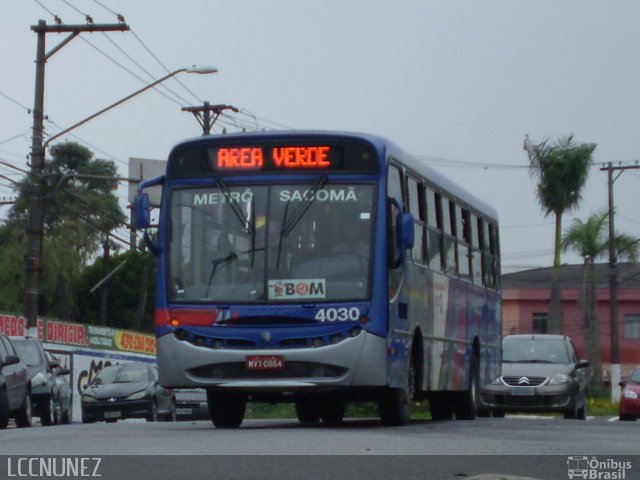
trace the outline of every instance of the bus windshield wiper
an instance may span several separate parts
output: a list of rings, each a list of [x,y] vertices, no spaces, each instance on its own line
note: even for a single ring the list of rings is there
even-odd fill
[[[236,202],[232,199],[231,192],[227,184],[223,180],[216,172],[215,168],[212,168],[213,173],[212,175],[215,182],[218,187],[222,192],[225,198],[227,203],[239,221],[242,227],[243,231],[249,233],[253,233],[255,229],[253,225],[248,220]]]
[[[205,298],[208,298],[211,285],[215,274],[219,266],[232,261],[238,258],[237,254],[235,252],[231,252],[226,256],[210,260],[213,267],[209,279],[205,296]]]
[[[324,188],[328,181],[328,176],[321,176],[311,187],[304,196],[301,202],[293,212],[290,218],[288,218],[289,205],[290,198],[285,206],[279,240],[278,248],[277,263],[276,268],[279,269],[283,239],[290,234],[306,213],[316,198],[316,193],[320,190]]]
[[[214,277],[219,267],[227,263],[231,263],[240,257],[247,254],[251,254],[253,259],[255,252],[264,250],[264,248],[252,248],[249,250],[238,253],[234,252],[230,252],[228,255],[211,260],[212,266],[212,270],[208,282],[205,297],[206,298],[209,296],[210,288]]]

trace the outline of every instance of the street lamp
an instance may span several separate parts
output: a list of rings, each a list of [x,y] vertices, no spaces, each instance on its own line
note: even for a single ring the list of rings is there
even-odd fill
[[[40,289],[40,276],[42,268],[43,204],[42,189],[44,180],[41,174],[44,165],[45,149],[54,140],[159,84],[180,73],[212,74],[218,72],[217,68],[208,66],[199,67],[195,66],[177,69],[123,98],[50,137],[46,142],[42,142],[43,123],[44,61],[37,65],[35,102],[33,117],[34,133],[31,152],[32,172],[32,181],[39,186],[31,196],[29,200],[26,234],[27,240],[25,263],[24,315],[26,320],[27,332],[28,336],[37,336],[36,332]]]
[[[82,120],[62,131],[50,137],[44,144],[43,148],[45,148],[54,140],[97,117],[110,110],[124,103],[134,97],[156,86],[166,80],[180,73],[187,72],[185,73],[208,74],[216,73],[219,71],[214,67],[199,67],[193,66],[191,67],[178,69],[166,75],[125,97]]]

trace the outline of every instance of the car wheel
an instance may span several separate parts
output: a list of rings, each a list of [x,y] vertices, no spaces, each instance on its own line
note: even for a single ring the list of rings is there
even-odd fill
[[[567,419],[577,419],[578,417],[578,398],[577,393],[570,403],[570,408],[564,412],[564,418]]]
[[[243,394],[231,392],[218,392],[207,389],[207,400],[210,417],[212,422],[216,428],[238,428],[243,422],[246,410],[247,396]]]
[[[32,420],[32,408],[31,397],[28,391],[21,407],[15,417],[16,425],[20,428],[26,428],[31,426]]]
[[[53,397],[53,395],[49,394],[40,413],[40,421],[43,426],[50,426],[55,424],[56,403]]]
[[[6,391],[4,389],[0,391],[0,429],[6,429],[8,425],[9,417],[9,407],[7,395]]]
[[[585,394],[583,394],[582,399],[582,406],[577,408],[576,417],[577,419],[582,420],[586,420],[587,416],[587,399]]]
[[[637,418],[633,415],[628,415],[620,414],[619,416],[619,420],[622,421],[635,421],[636,419]]]

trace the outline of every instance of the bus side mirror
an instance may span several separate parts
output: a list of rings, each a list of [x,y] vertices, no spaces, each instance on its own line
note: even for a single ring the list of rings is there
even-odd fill
[[[399,243],[402,249],[411,249],[414,247],[415,237],[415,229],[413,216],[409,213],[399,213],[397,223],[399,227]]]
[[[137,229],[145,229],[149,227],[151,223],[150,218],[150,211],[151,209],[149,195],[143,192],[139,192],[136,197],[134,206],[135,208],[135,225]]]

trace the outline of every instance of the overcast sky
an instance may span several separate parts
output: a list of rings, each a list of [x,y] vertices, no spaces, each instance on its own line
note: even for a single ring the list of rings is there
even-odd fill
[[[116,23],[115,12],[123,15],[133,32],[81,34],[52,57],[47,64],[45,106],[48,134],[61,130],[108,105],[177,68],[193,65],[216,65],[219,74],[201,76],[183,74],[166,83],[172,92],[148,91],[63,138],[85,143],[101,158],[112,158],[126,177],[128,157],[164,159],[174,142],[202,133],[196,120],[179,108],[204,102],[233,104],[242,112],[223,118],[217,129],[257,128],[333,129],[383,134],[497,208],[502,226],[503,271],[552,265],[553,217],[545,218],[534,196],[535,186],[527,171],[528,159],[522,147],[526,133],[535,142],[573,134],[578,142],[597,142],[594,161],[631,163],[640,158],[640,33],[640,1],[545,0],[394,0],[243,0],[182,0],[178,2],[95,0],[0,0],[0,160],[26,169],[32,121],[27,109],[33,107],[36,35],[30,29],[40,18],[54,24],[53,13],[67,24],[85,23],[85,13],[97,23]],[[617,228],[640,237],[640,216],[637,210],[640,170],[626,170],[615,183]],[[574,217],[585,219],[592,212],[607,208],[607,177],[599,165],[592,167],[580,209],[565,216],[565,229]],[[67,35],[47,34],[47,51],[59,44]],[[11,197],[10,181],[0,176],[0,197]],[[16,180],[23,174],[0,164],[0,174]],[[579,256],[564,254],[563,262],[580,262]],[[126,201],[124,185],[117,193]]]

